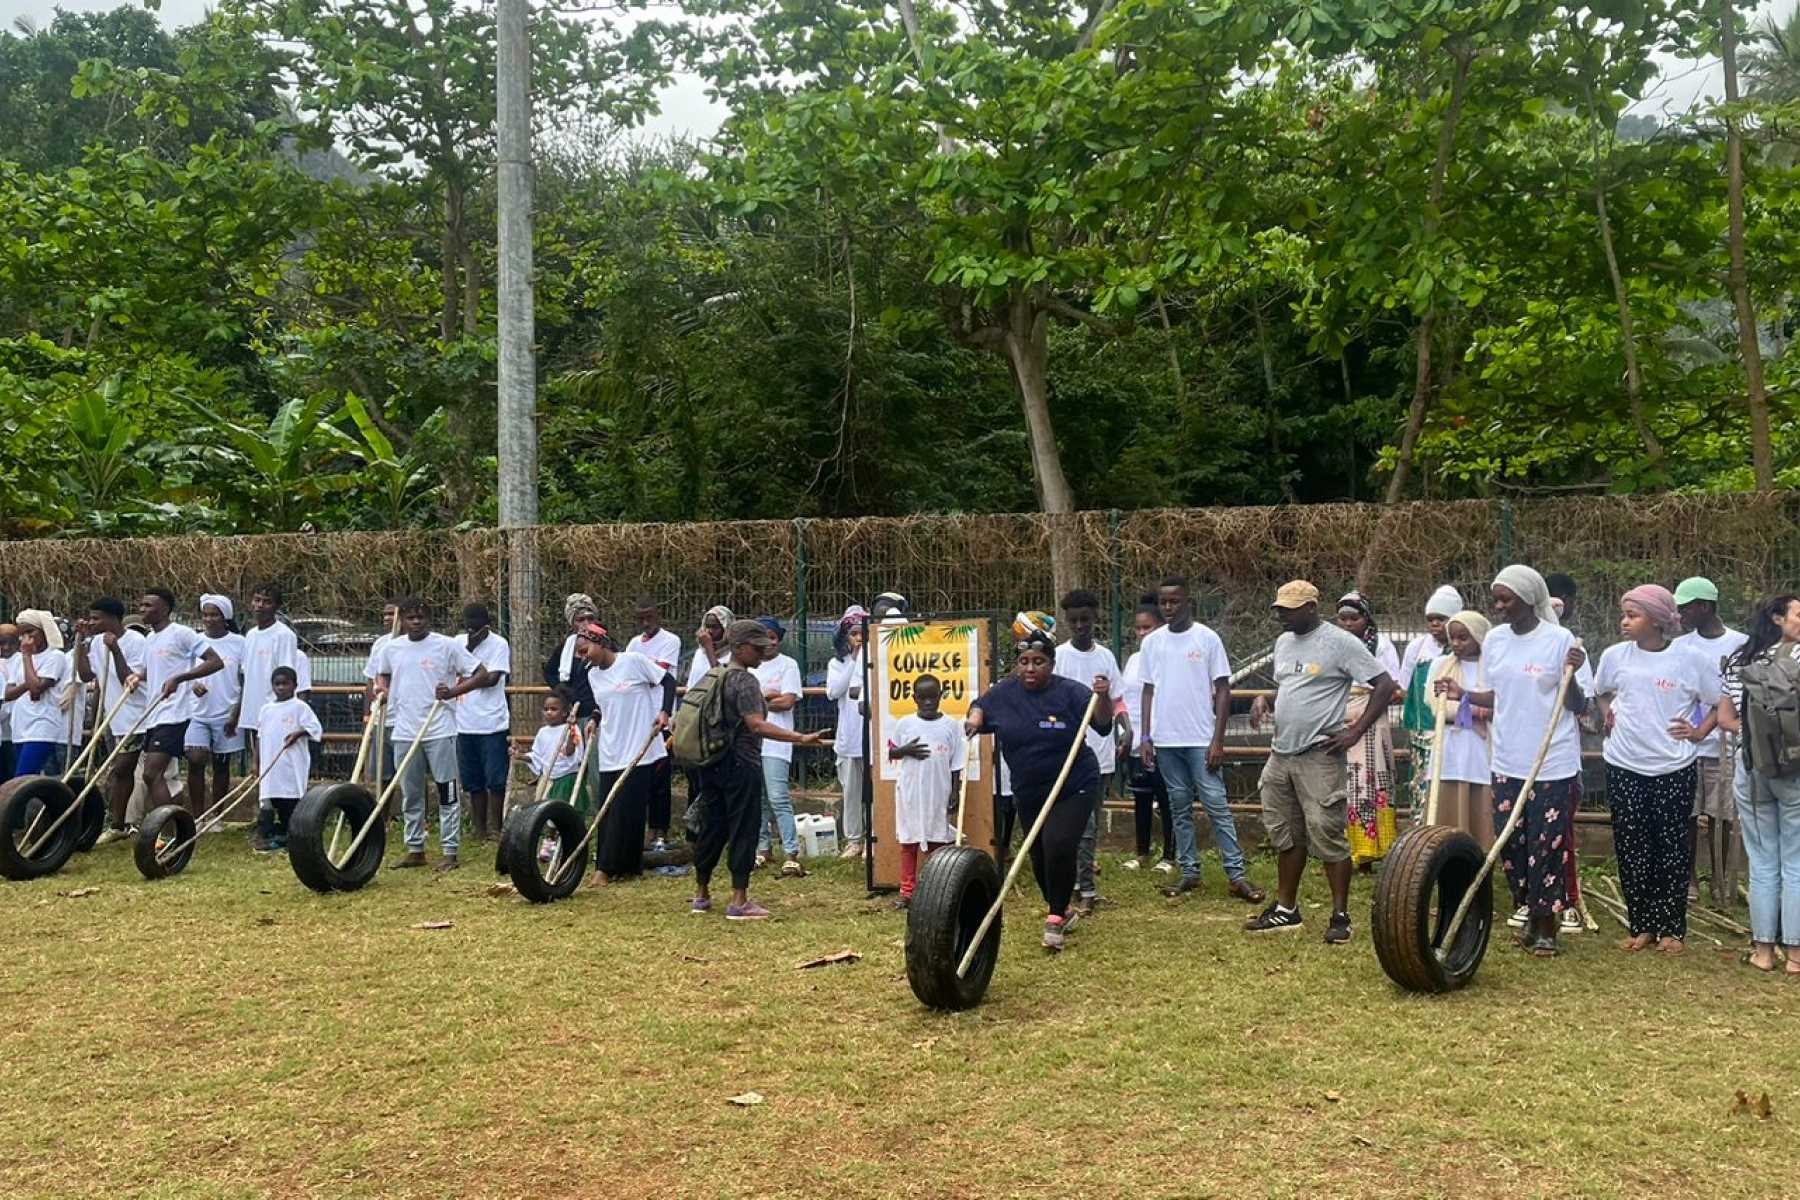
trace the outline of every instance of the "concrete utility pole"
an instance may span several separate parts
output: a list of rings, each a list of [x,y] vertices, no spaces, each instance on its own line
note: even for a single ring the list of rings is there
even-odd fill
[[[535,536],[523,531],[538,524],[538,453],[535,402],[534,307],[532,224],[533,185],[530,86],[529,0],[497,0],[498,315],[498,519],[508,547],[509,625],[511,640],[529,663],[538,650],[539,562]]]

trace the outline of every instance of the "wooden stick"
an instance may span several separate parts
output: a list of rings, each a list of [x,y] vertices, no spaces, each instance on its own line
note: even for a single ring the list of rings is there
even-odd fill
[[[387,785],[387,791],[379,795],[374,808],[346,851],[344,859],[337,860],[336,865],[353,858],[374,828],[385,818],[386,805],[392,794],[398,787],[413,759],[419,752],[426,739],[422,735],[428,731],[434,718],[445,702],[436,699],[421,725],[419,732],[401,763],[397,765],[395,776]]]
[[[654,726],[649,735],[627,767],[618,776],[581,840],[548,880],[550,886],[556,886],[571,863],[579,857],[584,847],[589,843],[629,776],[636,768],[654,741],[662,731]],[[579,788],[581,775],[578,770],[577,783]],[[583,769],[587,762],[584,756]]]
[[[575,748],[570,745],[570,736],[565,735],[556,754],[539,779],[534,792],[534,804],[543,802],[553,782],[551,773],[555,760]],[[590,744],[583,738],[578,736],[573,739],[581,745],[582,755],[579,761],[575,794],[579,797],[580,773],[587,760]],[[580,733],[579,721],[581,706],[577,703],[572,706],[568,721],[569,733],[575,735]]]
[[[964,825],[966,810],[966,797],[970,762],[976,761],[974,757],[980,752],[975,738],[965,737],[965,763],[960,776],[957,802],[956,835],[953,845],[960,846],[964,844]]]
[[[1532,766],[1520,789],[1507,823],[1495,840],[1481,868],[1464,894],[1449,925],[1438,941],[1435,951],[1441,962],[1447,957],[1447,947],[1452,946],[1482,884],[1491,874],[1493,868],[1520,822],[1564,712],[1565,695],[1575,672],[1574,666],[1565,665],[1558,686],[1551,715]]]
[[[363,735],[360,741],[356,758],[348,779],[354,783],[363,772],[376,730],[383,722],[385,714],[385,697],[378,697],[371,709],[366,720]]]
[[[597,719],[590,721],[586,736],[590,740],[583,743],[583,748],[570,794],[578,800],[582,794],[591,752],[594,748],[591,740],[595,735],[598,723]],[[563,862],[562,846],[559,838],[549,864],[551,881],[560,878],[560,868]],[[538,791],[540,804],[548,792],[550,775],[548,769],[540,779]]]
[[[288,741],[258,774],[230,789],[225,797],[217,802],[196,820],[196,832],[184,842],[171,849],[157,853],[156,858],[159,863],[167,862],[222,822],[229,807],[241,801],[250,791],[256,787],[294,743]]]
[[[71,804],[57,817],[43,833],[22,852],[25,857],[29,858],[35,855],[49,838],[80,809],[87,795],[106,774],[112,763],[148,717],[160,707],[169,697],[165,696],[148,706],[124,736],[120,738],[101,766],[87,782]]]
[[[1735,934],[1747,937],[1752,936],[1749,928],[1729,917],[1695,903],[1689,903],[1687,907],[1689,912],[1697,915],[1717,926]]]
[[[956,971],[958,979],[966,976],[987,933],[999,915],[1005,898],[1038,836],[1052,807],[1059,797],[1081,748],[1085,745],[1085,734],[1099,698],[1095,693],[1090,698],[1080,722],[1075,728],[1073,741],[1051,790],[1039,813],[1026,835],[994,902],[978,927]]]
[[[101,736],[110,728],[111,722],[139,685],[139,681],[135,681],[126,688],[112,708],[96,728],[83,752],[62,776],[62,782],[68,783],[84,764],[90,763],[98,748]]]

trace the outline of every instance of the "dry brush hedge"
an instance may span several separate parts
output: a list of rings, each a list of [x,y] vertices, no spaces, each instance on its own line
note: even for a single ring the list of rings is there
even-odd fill
[[[721,602],[739,614],[795,613],[803,596],[811,617],[829,617],[886,589],[903,591],[919,611],[1009,612],[1054,605],[1050,545],[1058,537],[1076,558],[1082,580],[1127,612],[1140,591],[1172,571],[1192,578],[1205,615],[1240,649],[1272,635],[1266,609],[1277,586],[1294,577],[1309,578],[1331,599],[1349,588],[1371,539],[1382,546],[1366,585],[1388,627],[1414,628],[1429,592],[1447,580],[1479,604],[1496,568],[1512,560],[1573,574],[1584,588],[1584,625],[1598,633],[1617,594],[1637,583],[1706,574],[1718,583],[1733,622],[1752,599],[1800,580],[1800,551],[1793,536],[1800,495],[1679,495],[1417,503],[1087,512],[1061,517],[1021,514],[549,527],[520,531],[419,531],[0,543],[0,607],[46,606],[66,614],[101,593],[129,599],[148,586],[168,586],[187,608],[202,591],[221,590],[241,599],[264,580],[284,586],[290,611],[372,624],[383,598],[421,594],[447,622],[460,602],[504,598],[507,536],[537,542],[543,628],[559,629],[564,595],[590,592],[606,618],[625,625],[635,597],[649,594],[684,635],[707,607]]]

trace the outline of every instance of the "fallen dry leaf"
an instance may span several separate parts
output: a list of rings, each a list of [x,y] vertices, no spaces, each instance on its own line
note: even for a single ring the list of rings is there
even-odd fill
[[[684,953],[680,955],[681,961],[697,964],[706,965],[710,960],[689,954]]]
[[[847,949],[797,963],[795,969],[809,969],[823,967],[840,963],[852,963],[860,960],[860,954],[852,950]]]
[[[1772,1106],[1768,1092],[1763,1092],[1753,1109],[1760,1119],[1768,1120],[1772,1115]]]
[[[497,882],[485,889],[485,895],[492,897],[501,897],[516,894],[516,888],[511,883]]]
[[[64,892],[59,892],[58,895],[68,898],[81,898],[95,894],[100,890],[98,887],[90,886],[77,888]]]
[[[446,921],[423,921],[409,927],[414,930],[441,930],[453,928],[453,922],[445,920]]]
[[[728,1103],[742,1107],[749,1107],[764,1104],[764,1098],[759,1092],[749,1091],[739,1095],[730,1097]]]
[[[1373,1147],[1374,1144],[1371,1139],[1359,1134],[1352,1134],[1350,1139],[1354,1144],[1365,1147]]]
[[[274,926],[277,922],[276,917],[264,915],[257,918],[255,923],[259,926]]]
[[[1342,1098],[1341,1094],[1335,1091],[1326,1091],[1324,1095],[1326,1100],[1331,1103],[1337,1103],[1341,1102]]]
[[[938,1039],[936,1036],[930,1036],[918,1041],[911,1043],[911,1048],[918,1050],[928,1050],[935,1044]]]
[[[1739,1115],[1748,1112],[1750,1105],[1749,1098],[1743,1090],[1739,1089],[1735,1093],[1735,1100],[1728,1110],[1731,1115]]]

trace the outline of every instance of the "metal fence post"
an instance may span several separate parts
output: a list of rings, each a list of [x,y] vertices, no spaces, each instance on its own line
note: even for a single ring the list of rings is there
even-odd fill
[[[1513,545],[1513,513],[1510,499],[1503,497],[1500,501],[1498,560],[1495,565],[1496,571],[1514,562]]]
[[[1109,511],[1108,524],[1108,556],[1111,568],[1110,575],[1111,644],[1116,654],[1123,653],[1124,617],[1125,604],[1123,595],[1122,568],[1119,534],[1121,523],[1121,511],[1115,508]]]
[[[797,661],[802,680],[806,679],[809,667],[808,642],[808,586],[809,560],[807,546],[807,518],[795,518],[793,522],[795,533],[796,552],[795,561],[795,622],[799,631]]]

